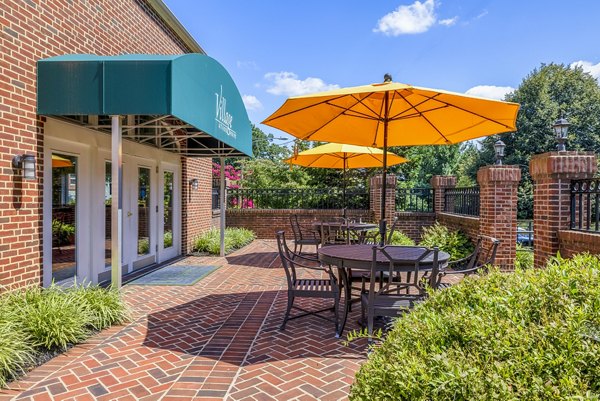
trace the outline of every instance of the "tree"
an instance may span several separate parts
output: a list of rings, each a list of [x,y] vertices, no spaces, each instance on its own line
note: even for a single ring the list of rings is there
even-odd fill
[[[280,161],[290,156],[291,152],[289,148],[283,145],[273,144],[274,136],[272,133],[266,134],[259,128],[252,124],[252,134],[254,159],[266,159],[274,161]]]
[[[409,162],[395,166],[390,167],[389,171],[398,175],[404,182],[402,185],[409,188],[414,187],[428,187],[430,179],[434,175],[455,175],[457,171],[461,157],[460,145],[442,145],[438,146],[393,147],[392,146],[391,151],[408,159]]]
[[[531,218],[533,214],[532,185],[529,169],[529,162],[532,155],[556,150],[556,141],[551,126],[563,114],[571,123],[567,145],[567,150],[582,150],[600,153],[600,87],[594,78],[579,67],[572,68],[559,64],[542,65],[539,69],[535,69],[525,78],[517,89],[506,96],[506,100],[521,104],[517,120],[517,132],[488,137],[482,141],[482,147],[478,160],[473,161],[469,169],[469,174],[474,177],[478,168],[483,165],[492,164],[494,160],[493,144],[499,139],[506,143],[504,164],[517,165],[522,168],[522,179],[519,189],[519,218]]]

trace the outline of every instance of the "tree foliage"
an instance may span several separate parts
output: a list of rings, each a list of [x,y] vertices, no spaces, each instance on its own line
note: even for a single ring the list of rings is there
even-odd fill
[[[474,178],[479,167],[494,162],[493,144],[500,138],[506,145],[504,164],[517,165],[522,168],[522,181],[519,188],[519,218],[531,218],[533,209],[532,192],[533,187],[529,171],[529,162],[532,155],[556,150],[556,142],[552,128],[554,121],[562,115],[571,123],[567,145],[567,149],[600,152],[600,87],[595,79],[579,67],[572,68],[559,64],[543,65],[539,68],[535,69],[525,78],[517,89],[505,97],[507,101],[515,102],[521,105],[517,119],[517,132],[487,137],[482,142],[482,148],[477,159],[472,161],[467,169],[470,176]]]

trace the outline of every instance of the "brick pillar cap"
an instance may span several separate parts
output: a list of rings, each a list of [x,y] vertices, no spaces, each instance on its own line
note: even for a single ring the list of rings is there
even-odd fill
[[[563,152],[549,152],[542,154],[534,155],[530,161],[530,170],[532,178],[535,180],[546,178],[584,179],[593,177],[598,170],[597,157],[593,152],[567,151]]]
[[[378,185],[376,186],[381,186],[383,181],[383,175],[381,174],[377,174],[379,175],[372,176],[370,180],[371,186]],[[396,175],[392,173],[388,173],[386,176],[387,185],[388,187],[393,186],[395,186],[397,181],[396,176]]]
[[[453,176],[445,176],[437,175],[432,177],[430,181],[430,185],[435,189],[436,188],[454,188],[456,185],[457,181],[457,177]]]
[[[509,183],[511,182],[516,183],[520,182],[521,178],[521,171],[518,166],[510,165],[491,165],[489,166],[485,166],[479,169],[477,173],[477,181],[480,185],[484,185],[490,182],[504,182]]]

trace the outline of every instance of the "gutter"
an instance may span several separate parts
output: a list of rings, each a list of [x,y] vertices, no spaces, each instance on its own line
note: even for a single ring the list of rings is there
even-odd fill
[[[162,0],[146,0],[147,3],[167,25],[184,43],[193,53],[207,54],[191,35]]]

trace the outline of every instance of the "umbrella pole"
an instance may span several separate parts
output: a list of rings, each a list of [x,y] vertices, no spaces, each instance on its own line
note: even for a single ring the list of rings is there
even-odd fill
[[[383,154],[382,193],[381,208],[380,231],[380,246],[385,245],[386,231],[387,231],[385,215],[386,214],[387,180],[387,156],[388,128],[388,109],[389,97],[388,93],[386,91],[384,101],[384,133]]]
[[[344,154],[343,161],[343,217],[346,218],[346,192],[346,157]]]

